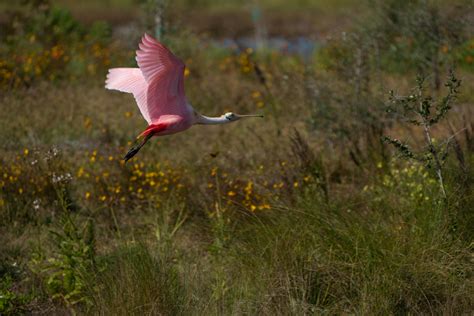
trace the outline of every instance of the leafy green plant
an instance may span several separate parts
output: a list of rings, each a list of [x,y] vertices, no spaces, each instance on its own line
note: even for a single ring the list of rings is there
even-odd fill
[[[390,103],[387,112],[399,114],[404,120],[413,125],[421,128],[425,141],[426,149],[416,152],[408,145],[397,139],[386,136],[383,139],[394,146],[398,151],[402,157],[417,160],[425,163],[426,167],[435,171],[443,198],[446,200],[447,196],[443,174],[443,166],[447,157],[451,137],[440,143],[435,141],[432,135],[432,127],[439,123],[447,114],[458,94],[461,81],[456,78],[452,70],[446,83],[448,91],[444,97],[436,101],[431,95],[427,94],[424,85],[426,79],[420,75],[417,79],[417,85],[413,93],[407,96],[396,96],[394,92],[390,90]]]
[[[5,23],[8,30],[5,35],[0,32],[0,86],[10,88],[25,86],[30,86],[41,80],[54,81],[66,78],[72,79],[87,75],[104,74],[112,59],[121,54],[111,54],[111,28],[106,22],[97,22],[88,27],[76,20],[68,10],[58,7],[52,6],[49,0],[27,0],[18,5],[18,10],[10,14],[11,17]],[[129,57],[127,53],[121,55]]]
[[[23,294],[16,293],[12,288],[13,284],[13,278],[9,275],[2,275],[0,281],[0,315],[17,315],[25,312],[25,305],[31,301],[31,296]]]
[[[45,281],[46,288],[53,298],[58,298],[64,301],[67,305],[71,306],[82,303],[89,307],[91,300],[87,293],[87,275],[95,270],[95,250],[94,227],[93,221],[89,220],[85,222],[82,228],[78,227],[69,215],[65,215],[61,222],[61,227],[60,231],[51,230],[50,235],[53,241],[54,251],[51,257],[46,258],[44,254],[37,252],[31,262],[32,270],[41,276]]]

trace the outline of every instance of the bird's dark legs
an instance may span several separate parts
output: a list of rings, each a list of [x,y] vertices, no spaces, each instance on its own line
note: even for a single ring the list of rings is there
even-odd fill
[[[125,163],[126,162],[138,153],[139,151],[145,144],[153,135],[153,133],[148,133],[150,134],[145,135],[143,141],[139,144],[137,144],[130,148],[130,149],[127,153],[124,158]]]

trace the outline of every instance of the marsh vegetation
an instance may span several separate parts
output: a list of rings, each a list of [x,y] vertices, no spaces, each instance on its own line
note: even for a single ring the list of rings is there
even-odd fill
[[[473,92],[474,42],[472,35],[472,8],[465,2],[407,1],[380,1],[359,7],[361,19],[348,22],[345,32],[333,32],[309,58],[270,49],[228,48],[213,44],[209,37],[182,25],[177,29],[168,18],[163,40],[186,64],[186,94],[196,109],[205,114],[261,112],[266,120],[240,122],[227,126],[195,127],[184,133],[157,139],[126,164],[121,160],[131,141],[146,127],[132,96],[104,90],[103,83],[108,68],[134,64],[134,49],[141,33],[118,34],[109,22],[81,23],[64,7],[53,7],[46,1],[27,1],[3,22],[0,50],[0,314],[202,315],[411,314],[469,314],[474,308],[474,200],[472,183],[474,178]],[[339,14],[346,3],[341,0],[330,5],[314,0],[304,8]],[[282,14],[287,10],[282,1],[264,1],[262,5]],[[212,1],[202,1],[207,11],[224,10]],[[179,1],[179,9],[187,8],[191,2]]]

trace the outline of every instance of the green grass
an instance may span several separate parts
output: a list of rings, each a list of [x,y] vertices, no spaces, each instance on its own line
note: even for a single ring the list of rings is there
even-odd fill
[[[130,138],[143,125],[137,113],[130,123],[122,114],[134,104],[127,96],[107,92],[92,85],[56,88],[49,85],[5,99],[3,105],[12,108],[22,105],[29,116],[10,116],[10,127],[3,131],[11,141],[5,144],[5,156],[15,161],[15,155],[26,147],[43,153],[52,145],[62,150],[58,162],[51,166],[55,172],[71,172],[75,179],[69,186],[75,211],[69,209],[80,233],[86,218],[95,221],[95,268],[65,268],[87,285],[81,293],[87,303],[69,305],[81,313],[125,315],[136,314],[262,314],[347,313],[370,314],[442,313],[456,315],[472,310],[472,256],[469,211],[472,207],[472,190],[461,192],[455,176],[450,180],[450,207],[442,206],[436,183],[428,181],[422,169],[401,163],[359,172],[343,154],[337,161],[324,156],[325,171],[330,179],[329,200],[325,199],[319,186],[314,183],[280,194],[275,189],[262,190],[264,178],[271,182],[281,161],[297,161],[289,149],[287,142],[273,143],[272,121],[241,123],[220,128],[196,128],[182,134],[165,138],[146,147],[136,160],[152,164],[170,159],[172,168],[186,170],[186,192],[168,194],[158,193],[147,202],[125,193],[132,203],[100,202],[101,182],[76,177],[79,165],[99,175],[108,171],[111,184],[122,181],[133,165],[118,170],[114,164],[88,162],[92,148],[99,149],[98,161]],[[64,253],[51,242],[48,230],[63,231],[60,220],[62,211],[42,197],[41,208],[33,215],[33,200],[37,198],[26,186],[24,194],[16,197],[24,206],[30,219],[14,215],[10,226],[2,226],[3,232],[10,232],[2,237],[3,264],[7,267],[18,261],[23,273],[30,273],[31,249],[39,231],[35,226],[40,225],[43,258],[64,258]],[[260,192],[270,196],[271,209],[251,212],[237,201],[227,204],[229,191],[244,192],[245,179],[251,179]],[[103,134],[84,128],[82,115],[93,116],[94,127],[108,121],[112,135],[106,144]],[[18,278],[19,293],[28,293],[32,285],[42,298],[51,294],[41,284]],[[58,296],[51,307],[47,300],[39,299],[28,308],[36,309],[51,308],[61,310],[65,303]],[[217,184],[210,174],[213,166],[219,166],[217,187],[206,189],[209,183]],[[230,181],[244,181],[242,188],[226,189]],[[286,176],[298,171],[298,165],[290,162],[291,167],[285,170]],[[47,279],[50,270],[40,270],[34,278]],[[341,180],[335,180],[341,162],[346,173]],[[107,109],[108,119],[96,110],[98,104]],[[84,200],[84,191],[92,192],[93,200]],[[279,139],[286,140],[291,130],[284,130]],[[216,158],[210,158],[209,152],[220,152]],[[219,172],[227,172],[227,178],[220,178]],[[412,191],[428,199],[411,196]],[[273,152],[275,157],[269,159],[267,152]],[[80,246],[71,240],[71,248]],[[4,158],[4,165],[13,163]],[[454,160],[449,168],[456,169]],[[48,117],[48,124],[41,118]]]
[[[96,70],[58,73],[59,60],[51,72],[58,76],[50,79],[47,64],[41,73],[15,85],[2,85],[0,129],[0,314],[11,315],[25,313],[99,315],[313,315],[328,314],[393,315],[432,314],[454,315],[469,314],[474,308],[473,250],[474,200],[472,187],[474,154],[471,104],[473,100],[470,67],[458,67],[458,76],[464,81],[453,111],[431,132],[438,141],[456,132],[445,165],[447,201],[442,198],[434,171],[419,162],[402,160],[379,140],[382,135],[396,135],[416,149],[424,150],[423,135],[416,128],[386,116],[383,110],[389,88],[408,95],[414,80],[412,74],[391,71],[398,63],[373,67],[371,50],[358,50],[372,43],[331,42],[308,63],[297,57],[278,53],[238,53],[209,46],[191,31],[170,33],[165,41],[186,63],[191,73],[186,78],[186,95],[199,112],[214,116],[229,111],[266,114],[264,120],[244,120],[224,126],[196,126],[186,132],[152,140],[128,165],[119,162],[135,137],[146,127],[132,96],[103,89],[106,68],[121,66],[130,58],[125,45],[104,39],[101,50],[93,48],[94,44],[60,42],[64,55],[80,59]],[[266,80],[262,84],[251,65],[257,63]],[[33,51],[17,51],[18,57],[35,55]],[[434,97],[442,94],[429,89]]]

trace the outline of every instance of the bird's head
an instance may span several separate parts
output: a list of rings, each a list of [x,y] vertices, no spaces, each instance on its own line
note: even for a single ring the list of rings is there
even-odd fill
[[[263,115],[252,115],[254,114],[246,115],[242,115],[236,114],[232,112],[228,112],[224,114],[224,117],[231,122],[239,120],[242,118],[251,117],[259,117],[263,118]]]

